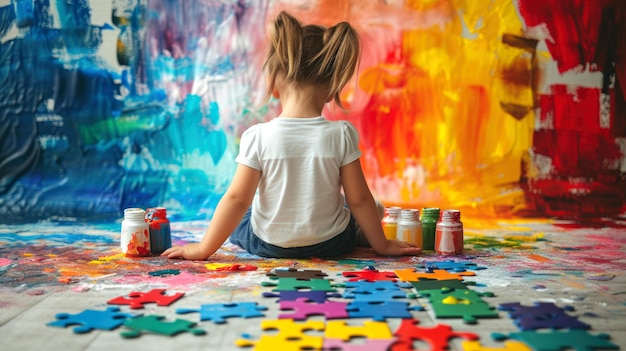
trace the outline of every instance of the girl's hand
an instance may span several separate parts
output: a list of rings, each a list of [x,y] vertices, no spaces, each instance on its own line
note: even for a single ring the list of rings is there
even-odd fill
[[[201,248],[199,243],[191,243],[184,246],[174,246],[164,251],[161,255],[171,259],[172,258],[182,258],[188,260],[204,260],[208,257]]]
[[[387,240],[387,245],[383,249],[379,250],[375,250],[377,254],[384,256],[392,256],[413,255],[417,255],[421,253],[422,249],[417,247],[413,244],[401,241],[395,240]]]

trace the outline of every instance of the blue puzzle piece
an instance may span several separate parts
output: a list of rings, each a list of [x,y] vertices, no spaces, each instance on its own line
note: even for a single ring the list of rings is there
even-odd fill
[[[446,261],[432,262],[426,262],[424,267],[427,272],[432,272],[436,269],[445,270],[452,272],[464,272],[467,270],[479,270],[486,269],[486,267],[478,266],[475,263],[467,261],[462,261],[444,260]]]
[[[239,303],[211,304],[202,304],[199,309],[182,308],[176,309],[176,313],[183,314],[195,312],[200,312],[200,321],[212,321],[217,324],[225,323],[227,318],[236,317],[245,318],[262,317],[265,315],[259,311],[267,310],[267,307],[257,305],[256,302],[243,302]]]
[[[60,313],[54,317],[58,320],[47,324],[48,326],[59,327],[63,328],[72,325],[79,325],[73,329],[73,332],[78,334],[87,333],[94,329],[101,330],[114,330],[123,324],[126,319],[139,316],[132,314],[119,312],[119,308],[115,307],[110,307],[105,310],[91,310],[87,309],[77,314]]]
[[[386,318],[414,318],[410,312],[412,310],[423,310],[422,306],[415,306],[409,307],[409,302],[387,301],[382,303],[370,302],[360,302],[356,301],[349,304],[346,309],[348,312],[350,318],[371,318],[376,321],[385,321]]]
[[[371,292],[377,290],[400,290],[403,288],[410,288],[413,286],[409,283],[404,282],[382,281],[373,281],[359,280],[361,281],[347,282],[344,284],[346,289],[350,289],[350,292],[354,293]]]
[[[535,303],[534,306],[523,306],[517,303],[510,303],[500,304],[498,309],[504,311],[508,311],[511,318],[515,320],[515,324],[522,330],[534,330],[543,328],[562,329],[590,329],[591,326],[579,320],[575,317],[568,315],[565,311],[573,311],[574,309],[568,306],[563,309],[552,303]]]
[[[514,339],[525,343],[535,351],[559,351],[569,349],[580,351],[590,351],[603,349],[616,350],[620,347],[608,341],[611,337],[607,334],[601,334],[593,335],[584,330],[578,329],[570,330],[545,332],[531,331],[526,331],[511,333],[507,335],[499,333],[492,334],[493,338],[500,341],[507,339]]]
[[[307,300],[312,302],[323,303],[327,301],[330,297],[339,298],[343,296],[338,293],[331,293],[323,291],[279,291],[277,292],[264,292],[263,295],[265,297],[278,297],[280,301],[295,301],[298,299],[303,298]]]

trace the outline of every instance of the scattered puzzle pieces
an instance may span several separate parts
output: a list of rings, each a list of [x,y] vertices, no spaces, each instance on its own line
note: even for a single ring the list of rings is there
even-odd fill
[[[195,335],[202,335],[206,334],[206,331],[194,328],[197,323],[181,319],[177,319],[170,322],[164,321],[165,317],[157,315],[150,315],[125,320],[123,325],[130,330],[125,331],[121,333],[121,336],[125,338],[134,338],[138,337],[144,333],[161,334],[161,335],[174,336],[183,332],[189,332]]]
[[[394,272],[381,272],[377,270],[362,270],[364,271],[344,272],[342,274],[343,276],[349,278],[349,282],[359,281],[363,280],[371,282],[378,281],[390,281],[394,282],[398,280],[398,278]]]
[[[428,343],[430,346],[429,350],[434,351],[445,351],[449,350],[448,344],[451,339],[456,338],[463,338],[469,340],[476,340],[479,338],[477,334],[466,332],[454,332],[450,326],[443,324],[438,324],[433,327],[418,327],[419,320],[415,319],[404,319],[399,327],[394,333],[399,339],[397,343],[392,346],[391,351],[406,351],[413,350],[413,341],[420,340]]]
[[[184,308],[176,309],[176,313],[183,314],[195,312],[200,312],[200,321],[212,321],[217,324],[221,324],[226,322],[226,318],[236,317],[245,318],[261,317],[266,316],[259,311],[266,311],[268,307],[260,306],[255,302],[242,302],[240,303],[208,304],[204,304],[200,306],[200,309],[196,309]]]
[[[87,333],[95,329],[100,330],[114,330],[123,324],[126,319],[137,317],[137,315],[119,312],[119,308],[115,307],[110,307],[103,311],[99,310],[91,310],[87,309],[77,314],[60,313],[55,316],[57,320],[47,324],[48,326],[65,328],[65,327],[73,325],[79,325],[73,328],[73,332],[78,334]]]
[[[129,297],[121,296],[110,300],[106,303],[114,305],[129,305],[131,309],[140,309],[144,308],[144,304],[151,303],[155,303],[159,306],[168,306],[184,296],[184,293],[177,293],[173,295],[165,295],[165,289],[154,289],[146,293],[142,292],[132,292],[127,296]]]
[[[312,291],[321,291],[336,292],[337,290],[333,288],[329,280],[321,279],[309,279],[287,278],[279,278],[271,281],[265,282],[261,282],[262,286],[276,286],[272,291],[295,291],[303,289],[308,289]]]
[[[595,335],[589,334],[586,330],[578,329],[544,332],[534,331],[526,331],[511,333],[508,335],[497,333],[492,334],[492,337],[497,340],[514,339],[526,344],[535,351],[557,351],[569,349],[580,351],[588,351],[604,349],[616,350],[620,347],[610,342],[610,336],[604,333]]]
[[[463,280],[463,276],[475,276],[475,272],[465,272],[451,273],[446,270],[440,269],[435,269],[430,272],[418,272],[413,269],[400,269],[394,271],[398,278],[403,281],[408,282],[419,281],[422,279],[447,280]]]
[[[478,318],[496,318],[500,316],[496,310],[481,298],[484,296],[493,296],[493,294],[488,292],[482,293],[467,289],[449,289],[446,288],[438,290],[430,290],[420,291],[420,296],[428,296],[436,318],[463,318],[464,322],[468,324],[475,324]]]
[[[515,320],[515,324],[522,330],[534,330],[543,328],[562,329],[566,328],[571,329],[590,329],[591,326],[566,313],[565,310],[573,311],[572,307],[561,308],[552,303],[543,302],[539,302],[531,306],[524,306],[519,303],[508,303],[500,304],[498,309],[504,311],[508,311],[511,318]]]
[[[349,318],[346,308],[348,304],[343,302],[331,302],[329,301],[322,303],[307,302],[307,299],[300,298],[294,301],[280,301],[280,310],[293,310],[292,313],[284,314],[279,314],[278,318],[281,319],[289,318],[295,320],[306,320],[308,317],[316,315],[322,315],[327,319]]]

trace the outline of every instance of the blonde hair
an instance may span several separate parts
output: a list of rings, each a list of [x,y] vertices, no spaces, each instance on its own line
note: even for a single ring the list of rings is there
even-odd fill
[[[276,79],[280,75],[289,83],[321,85],[327,86],[329,91],[328,97],[332,97],[338,106],[343,108],[340,98],[341,91],[353,75],[358,62],[360,51],[360,43],[358,35],[354,28],[347,22],[341,22],[329,28],[318,25],[303,25],[294,17],[282,10],[278,15],[270,29],[271,44],[263,66],[269,78],[268,87],[268,98],[276,86]]]

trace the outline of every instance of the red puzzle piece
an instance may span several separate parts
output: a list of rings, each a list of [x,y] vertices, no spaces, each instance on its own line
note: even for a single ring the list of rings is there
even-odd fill
[[[420,322],[416,319],[403,319],[400,326],[394,334],[399,338],[397,342],[391,346],[391,351],[406,351],[413,350],[413,340],[421,340],[427,342],[430,346],[430,351],[445,351],[449,350],[448,343],[450,339],[458,337],[470,340],[477,340],[480,338],[477,334],[466,332],[454,332],[449,325],[439,324],[433,327],[419,327],[416,325]]]
[[[395,282],[398,278],[394,272],[382,272],[375,270],[362,270],[364,271],[347,272],[343,272],[343,277],[348,277],[350,282],[360,281],[362,280],[370,282],[379,281],[391,281]]]
[[[165,289],[154,289],[146,293],[142,292],[132,292],[127,296],[129,297],[121,296],[110,300],[106,303],[116,305],[130,305],[130,309],[139,309],[144,308],[144,304],[149,303],[155,303],[159,306],[168,306],[185,295],[182,293],[177,293],[173,295],[165,295]]]

